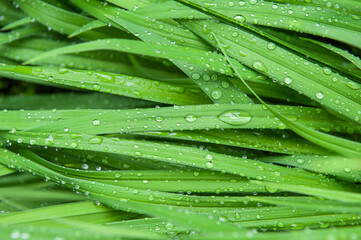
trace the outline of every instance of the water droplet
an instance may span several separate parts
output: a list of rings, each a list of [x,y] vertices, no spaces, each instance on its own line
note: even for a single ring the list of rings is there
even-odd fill
[[[45,138],[45,145],[49,146],[54,145],[54,140],[53,136],[49,136],[48,138]]]
[[[324,67],[323,69],[323,73],[326,75],[331,75],[332,74],[332,70],[330,68]]]
[[[305,159],[297,159],[296,161],[298,164],[303,165],[305,161],[303,160]]]
[[[351,169],[349,168],[344,168],[344,171],[347,173],[351,172]]]
[[[249,113],[243,110],[227,110],[219,115],[218,117],[221,121],[231,125],[240,125],[248,123],[251,119],[251,117]]]
[[[213,167],[213,163],[210,161],[208,161],[205,166],[207,167],[205,168],[212,168]]]
[[[322,98],[323,100],[324,96],[322,92],[317,92],[316,94],[316,98],[321,100]]]
[[[82,164],[81,165],[81,169],[86,170],[90,169],[89,168],[89,165],[84,163]]]
[[[209,81],[211,78],[208,74],[204,74],[203,77],[204,82],[205,81]]]
[[[100,85],[98,84],[94,84],[93,87],[94,92],[95,91],[99,91],[100,89]]]
[[[356,90],[360,89],[360,85],[354,82],[351,81],[344,83],[350,88],[354,90]]]
[[[285,83],[289,85],[290,84],[291,84],[293,80],[291,78],[287,77],[286,77],[284,81],[285,81]]]
[[[100,124],[100,120],[96,119],[94,120],[93,120],[92,124],[95,126],[99,126]]]
[[[75,142],[73,142],[69,145],[73,148],[77,148],[78,146],[79,145]]]
[[[276,47],[276,45],[272,42],[271,42],[267,44],[267,48],[270,50],[274,50]]]
[[[260,71],[263,72],[267,72],[268,70],[264,64],[263,62],[259,61],[254,61],[252,65],[255,69]]]
[[[231,85],[226,81],[222,81],[221,84],[223,88],[227,88]]]
[[[222,95],[222,90],[220,89],[214,89],[211,93],[211,97],[216,100],[220,99]]]
[[[239,1],[239,6],[245,6],[246,3],[243,1]]]
[[[192,73],[192,77],[195,81],[196,80],[200,79],[200,74],[196,73],[194,73],[193,75]]]
[[[329,223],[325,222],[319,222],[319,227],[322,228],[327,228],[329,225]]]
[[[197,116],[193,114],[189,114],[185,116],[185,119],[186,121],[191,123],[196,121],[197,120]]]
[[[237,32],[233,32],[232,35],[234,37],[236,37],[240,34]]]
[[[241,50],[240,49],[239,54],[241,57],[246,57],[248,55],[246,53]]]
[[[276,193],[278,191],[277,187],[273,187],[273,186],[266,185],[265,188],[266,191],[270,193]]]
[[[174,225],[170,223],[167,223],[165,226],[166,229],[169,230],[173,229],[174,227]]]
[[[89,143],[92,144],[101,144],[103,140],[103,138],[98,136],[90,138]]]
[[[242,15],[237,15],[233,18],[236,20],[240,22],[245,22],[246,20],[246,18]]]
[[[158,122],[163,122],[164,120],[165,119],[161,116],[156,116],[155,120]]]
[[[285,225],[281,222],[280,221],[277,225],[278,227],[283,228],[284,226]]]

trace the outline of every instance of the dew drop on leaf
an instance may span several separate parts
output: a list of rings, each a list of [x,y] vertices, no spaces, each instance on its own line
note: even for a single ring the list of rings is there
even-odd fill
[[[245,57],[248,55],[246,53],[241,50],[239,50],[239,54],[241,57]]]
[[[303,165],[305,161],[303,160],[305,159],[297,159],[296,161],[298,164]]]
[[[267,48],[270,50],[274,50],[276,47],[276,45],[272,42],[271,42],[267,44]]]
[[[316,94],[316,98],[321,100],[322,98],[323,100],[324,96],[322,92],[317,92]]]
[[[290,84],[291,84],[293,80],[291,78],[287,77],[286,77],[284,81],[285,81],[285,83],[289,85]]]
[[[193,74],[192,75],[192,79],[196,80],[200,79],[200,74],[196,73],[195,73]]]
[[[161,116],[156,116],[155,120],[158,122],[163,122],[164,120],[165,119]]]
[[[251,117],[249,113],[243,110],[227,110],[219,115],[218,117],[221,121],[231,125],[240,125],[248,123],[251,119]]]
[[[324,67],[323,69],[323,73],[326,75],[331,75],[332,71],[330,68]]]
[[[174,227],[175,226],[171,223],[167,223],[165,226],[166,229],[169,230],[173,229]]]
[[[278,189],[275,187],[268,185],[266,185],[265,188],[266,191],[270,193],[276,193]]]
[[[210,161],[208,161],[205,166],[207,167],[205,168],[212,168],[213,167],[213,163]]]
[[[45,145],[49,146],[54,145],[54,140],[53,136],[49,136],[48,138],[45,138]]]
[[[222,95],[222,90],[220,89],[214,89],[211,93],[211,97],[216,100],[220,99]]]
[[[92,144],[101,144],[103,139],[102,137],[97,136],[95,137],[90,138],[89,143]]]
[[[99,126],[100,124],[100,120],[96,119],[94,120],[93,120],[92,124],[95,126]]]
[[[93,87],[94,92],[95,91],[99,91],[100,89],[100,85],[98,84],[94,84]]]
[[[185,119],[186,121],[191,123],[196,121],[197,120],[197,116],[193,114],[189,114],[185,116]]]
[[[73,148],[77,148],[78,146],[79,145],[75,142],[73,142],[69,145]]]
[[[350,88],[354,90],[356,90],[360,89],[360,85],[354,82],[351,81],[344,83]]]
[[[268,70],[264,64],[263,62],[259,61],[254,61],[252,64],[253,68],[262,72],[267,72]]]
[[[246,20],[246,18],[242,15],[237,15],[233,18],[236,20],[240,22],[245,22]]]

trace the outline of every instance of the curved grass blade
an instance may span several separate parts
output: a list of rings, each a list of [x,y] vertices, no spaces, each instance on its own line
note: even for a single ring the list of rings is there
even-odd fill
[[[43,83],[58,86],[68,86],[77,88],[103,92],[130,97],[170,104],[187,104],[204,103],[208,102],[206,97],[196,90],[182,87],[175,85],[163,83],[156,81],[129,76],[104,72],[79,70],[63,68],[43,67],[33,67],[8,65],[0,66],[0,76],[4,76],[10,78],[22,80],[26,80],[37,83]]]
[[[40,94],[28,96],[24,95],[6,96],[8,97],[0,97],[0,109],[16,110],[25,109],[23,110],[60,109],[125,109],[138,108],[155,107],[156,103],[148,101],[137,99],[124,97],[102,93],[57,93],[53,94]]]
[[[25,17],[9,24],[5,26],[2,29],[1,27],[1,31],[5,31],[13,29],[17,27],[25,25],[32,22],[32,18],[28,16],[26,17]]]
[[[0,175],[1,177],[9,174],[13,173],[14,171],[0,164]]]
[[[244,23],[274,27],[298,32],[312,34],[318,36],[327,37],[333,39],[361,48],[360,33],[360,26],[357,20],[353,17],[347,14],[326,8],[321,11],[316,7],[312,6],[302,6],[282,4],[275,4],[271,2],[250,2],[244,1],[243,4],[233,4],[233,6],[229,6],[228,2],[222,1],[213,1],[212,4],[205,3],[197,0],[190,1],[178,1],[194,6],[198,5],[228,17],[233,18],[242,23]],[[182,12],[181,15],[187,18],[191,13]],[[332,20],[336,18],[338,19],[336,21]]]
[[[48,206],[43,208],[33,209],[12,213],[1,215],[0,220],[0,224],[9,224],[9,225],[29,222],[32,221],[37,221],[47,219],[49,220],[58,218],[63,217],[86,214],[105,212],[109,211],[113,211],[113,209],[103,206],[97,206],[94,202],[86,201],[81,201],[79,202],[70,203]]]
[[[118,186],[113,194],[111,190],[116,188],[107,185],[94,182],[94,184],[90,184],[90,181],[86,180],[70,178],[46,168],[30,160],[15,154],[8,150],[0,153],[5,158],[0,158],[2,162],[7,162],[7,164],[11,164],[11,159],[17,159],[18,163],[17,168],[31,170],[42,176],[45,174],[55,181],[62,181],[72,189],[76,183],[78,191],[87,191],[93,197],[116,209],[149,213],[153,215],[169,218],[172,222],[176,222],[182,225],[189,226],[198,230],[213,231],[242,231],[237,227],[235,227],[226,223],[219,223],[218,221],[212,220],[206,217],[198,215],[175,206],[171,207],[164,206],[158,204],[154,208],[154,204],[145,202],[131,200],[126,197],[131,195],[135,196],[137,195],[133,193],[129,195]],[[121,191],[121,195],[116,192]],[[151,195],[152,193],[147,193],[147,195]],[[155,201],[155,198],[149,201]],[[139,191],[138,195],[143,192]],[[92,185],[90,189],[88,185]]]
[[[3,16],[2,21],[0,21],[0,25],[3,26],[5,26],[21,19],[27,16],[21,11],[18,10],[20,9],[16,9],[14,5],[7,1],[1,1],[0,4],[0,15]]]
[[[43,132],[63,132],[66,128],[68,132],[79,133],[86,132],[92,134],[100,134],[126,132],[165,131],[212,129],[286,129],[287,125],[282,122],[279,117],[270,115],[270,111],[260,104],[236,104],[232,105],[226,104],[220,104],[218,105],[193,105],[155,108],[114,110],[58,110],[54,112],[50,110],[40,111],[12,111],[0,112],[0,129],[7,130],[11,130],[14,125],[20,130],[27,130]],[[277,105],[275,107],[280,114],[288,117],[298,123],[310,127],[328,132],[360,133],[360,126],[333,117],[326,112],[316,108],[287,106],[285,105],[281,106]]]
[[[259,219],[256,221],[245,221],[237,222],[237,225],[244,227],[256,227],[264,230],[266,229],[275,231],[300,230],[305,228],[309,228],[313,229],[318,228],[323,228],[335,226],[343,226],[342,222],[348,222],[351,224],[360,225],[360,217],[356,214],[329,214],[331,215],[311,216],[299,217],[281,218],[274,220],[275,219],[269,220]]]
[[[336,72],[342,75],[359,82],[361,81],[360,76],[360,71],[351,64],[353,63],[346,63],[345,58],[334,52],[330,51],[325,48],[320,48],[320,45],[311,42],[306,40],[302,35],[298,34],[294,34],[290,35],[285,31],[281,31],[274,29],[265,27],[261,27],[261,30],[266,32],[283,41],[289,43],[287,44],[292,44],[292,50],[296,51],[303,56],[307,58],[310,58],[322,65],[324,65]]]
[[[79,1],[75,1],[77,5],[85,8],[92,14],[100,19],[104,18],[103,14],[105,14],[106,19],[109,19],[122,28],[126,29],[139,38],[146,42],[159,44],[160,43],[170,45],[179,44],[208,50],[208,47],[203,42],[199,41],[198,37],[195,38],[193,34],[188,33],[181,28],[177,28],[174,31],[174,26],[161,22],[156,21],[119,9],[114,9],[109,7],[105,7],[96,1],[87,2]],[[246,95],[241,93],[224,75],[217,74],[205,67],[194,66],[181,59],[172,59],[172,62],[191,78],[192,78],[197,85],[216,103],[250,103],[252,102]],[[103,11],[104,13],[100,15],[99,11]]]
[[[360,204],[360,202],[361,194],[360,194],[356,192],[350,192],[341,190],[337,190],[325,189],[312,186],[302,185],[298,184],[292,185],[294,184],[278,183],[270,183],[252,180],[251,181],[252,183],[259,184],[263,186],[269,186],[266,188],[273,189],[281,189],[285,191],[294,192],[302,194],[306,194],[320,197],[324,197],[331,200],[335,200],[337,201],[349,203]],[[356,188],[355,191],[357,191]]]
[[[298,155],[294,155],[292,156],[288,156],[266,157],[261,160],[263,161],[270,162],[298,167],[313,171],[331,175],[347,181],[356,182],[360,182],[361,180],[360,171],[361,173],[361,166],[358,159],[354,158],[345,158],[337,156]]]
[[[288,3],[290,4],[309,5],[328,8],[333,9],[355,15],[350,15],[356,20],[358,20],[361,13],[361,3],[357,0],[331,0],[326,2],[322,0],[313,0],[310,2],[306,0],[274,0],[274,2]]]
[[[349,61],[355,66],[359,69],[361,70],[361,59],[358,57],[342,49],[329,44],[328,44],[318,41],[312,39],[302,38],[305,40],[314,43],[327,49],[343,57]],[[351,89],[353,87],[351,86],[359,87],[358,85],[354,84],[350,84]]]
[[[25,1],[16,0],[16,2],[20,7],[23,11],[33,18],[38,22],[46,26],[50,29],[57,31],[63,34],[70,34],[77,30],[80,27],[92,21],[91,19],[83,15],[60,8],[46,2],[39,0],[35,0],[31,2]],[[118,31],[114,31],[114,33],[106,33],[95,30],[91,31],[84,32],[81,36],[89,39],[108,38],[115,35],[125,36],[123,32]]]
[[[229,55],[246,65],[255,69],[269,76],[270,78],[275,79],[280,83],[297,91],[318,102],[334,114],[343,116],[355,122],[359,122],[361,112],[357,113],[361,109],[360,100],[357,96],[360,94],[360,90],[354,89],[350,89],[346,84],[350,80],[333,72],[328,68],[323,68],[298,56],[279,46],[269,49],[269,45],[274,43],[258,38],[251,47],[241,36],[245,36],[247,40],[255,39],[255,36],[248,33],[237,28],[231,27],[224,28],[225,24],[210,22],[193,22],[186,23],[186,25],[198,33],[207,41],[216,46],[214,39],[210,36],[213,32],[219,37],[220,41],[227,49]],[[233,37],[233,32],[237,33],[237,37]],[[203,30],[206,27],[207,31]]]
[[[132,75],[136,74],[139,78],[145,75],[137,71],[129,62],[125,61],[128,57],[120,54],[106,52],[98,53],[87,53],[72,55],[52,57],[38,62],[40,65],[47,66],[53,66],[75,68],[81,69],[94,70]],[[39,38],[31,38],[27,39],[23,39],[20,44],[14,41],[12,44],[0,46],[0,55],[4,57],[18,61],[25,61],[33,57],[44,53],[44,51],[53,49],[58,47],[67,46],[68,42]],[[176,71],[176,68],[169,73],[169,66],[166,72],[164,68],[153,68],[149,62],[143,62],[143,71],[146,71],[156,76],[167,78],[174,78],[183,77],[183,75]]]
[[[149,42],[154,42],[158,40],[162,43],[172,42],[174,44],[209,50],[209,46],[203,42],[194,34],[179,26],[177,27],[168,23],[158,21],[154,19],[146,18],[120,8],[110,5],[105,5],[96,0],[90,0],[86,2],[77,0],[71,0],[74,4],[98,19],[99,21],[115,23],[114,26],[130,32],[144,41]],[[157,36],[161,36],[160,40]]]
[[[98,28],[107,26],[107,24],[101,21],[97,20],[94,20],[84,25],[70,34],[69,35],[68,37],[71,38],[90,30]]]
[[[299,135],[314,143],[318,145],[347,157],[355,157],[359,158],[361,155],[361,143],[353,141],[319,132],[312,129],[304,126],[301,124],[291,120],[278,112],[274,110],[259,97],[249,86],[234,67],[216,34],[211,33],[215,39],[223,54],[225,55],[228,62],[235,72],[239,78],[247,87],[260,102],[270,111],[287,125],[295,132]]]
[[[294,138],[283,132],[282,133],[273,131],[272,132],[251,130],[228,130],[188,131],[162,132],[153,132],[135,133],[142,135],[163,138],[178,139],[208,143],[212,143],[258,150],[287,154],[293,154],[297,153],[308,154],[328,154],[330,153],[315,145],[311,144],[298,138]],[[279,159],[277,155],[274,159]]]
[[[257,199],[257,201],[272,204],[274,205],[287,206],[300,209],[308,209],[316,211],[324,212],[347,213],[359,213],[361,207],[359,203],[348,203],[331,200],[320,199],[312,197],[261,197],[263,196],[255,197],[250,196],[247,198],[253,199]]]
[[[29,26],[31,27],[26,27],[19,29],[15,29],[10,32],[0,34],[0,45],[7,43],[9,43],[17,40],[23,38],[33,35],[43,30],[43,27],[41,26]]]
[[[33,145],[57,147],[71,149],[82,149],[91,150],[97,152],[110,152],[122,155],[139,157],[147,159],[156,159],[162,161],[209,170],[218,171],[260,180],[276,182],[283,181],[286,183],[303,184],[309,183],[316,184],[320,186],[324,185],[330,188],[336,187],[338,190],[340,184],[326,178],[324,179],[314,174],[296,169],[290,169],[253,160],[241,158],[213,152],[209,152],[195,148],[170,144],[157,143],[141,140],[130,140],[115,138],[110,138],[80,134],[56,134],[52,135],[39,133],[18,132],[13,134],[2,134],[2,136],[15,143],[19,142]],[[156,147],[156,152],[153,151]]]
[[[352,227],[341,227],[325,229],[317,230],[312,230],[308,229],[300,231],[288,231],[273,233],[260,233],[255,231],[249,232],[249,236],[252,236],[252,239],[275,240],[286,240],[295,238],[302,240],[319,240],[321,239],[326,240],[330,237],[339,240],[348,240],[354,238],[358,239],[361,234],[361,227],[357,226]],[[208,235],[192,237],[189,239],[208,240],[216,240],[220,238],[209,233]],[[230,233],[225,233],[221,236],[226,239],[239,239],[239,235]]]
[[[124,39],[103,39],[99,40],[73,45],[60,48],[44,53],[25,62],[24,64],[32,63],[49,57],[64,54],[75,53],[98,50],[111,50],[136,54],[149,56],[159,58],[172,59],[187,62],[206,69],[210,68],[215,71],[220,72],[226,73],[228,69],[229,74],[231,71],[223,61],[223,57],[215,53],[198,49],[186,47],[163,45],[132,40]],[[213,65],[209,66],[210,62]]]

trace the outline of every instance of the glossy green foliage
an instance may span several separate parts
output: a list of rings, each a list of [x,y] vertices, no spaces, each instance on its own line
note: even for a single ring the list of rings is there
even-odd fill
[[[31,0],[5,0],[0,3],[0,239],[72,240],[105,239],[232,239],[279,240],[286,239],[324,240],[361,239],[361,161],[361,3],[357,0],[244,0],[240,1],[158,0]]]

